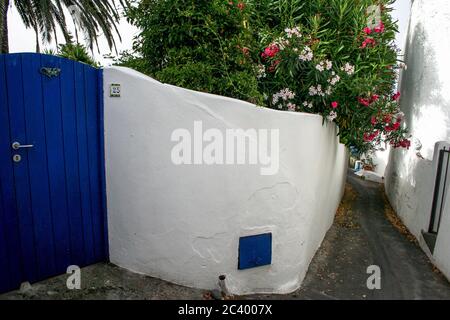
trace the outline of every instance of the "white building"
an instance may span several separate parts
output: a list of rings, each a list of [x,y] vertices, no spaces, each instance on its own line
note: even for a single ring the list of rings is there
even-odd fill
[[[414,0],[411,5],[411,13],[405,48],[405,61],[408,67],[401,75],[400,90],[402,94],[400,105],[406,116],[406,122],[413,137],[413,147],[409,150],[395,150],[391,151],[385,175],[386,181],[386,192],[394,209],[409,229],[419,240],[421,246],[441,271],[450,279],[450,251],[447,246],[450,242],[450,204],[446,201],[449,190],[448,185],[450,179],[446,179],[448,164],[448,153],[439,151],[444,148],[450,149],[450,99],[447,95],[450,90],[450,0]]]

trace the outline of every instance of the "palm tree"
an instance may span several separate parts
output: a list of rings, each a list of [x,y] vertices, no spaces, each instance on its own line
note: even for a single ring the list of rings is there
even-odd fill
[[[7,25],[7,13],[9,5],[9,0],[0,0],[0,53],[9,52],[8,32]]]
[[[84,35],[90,49],[92,50],[95,44],[98,49],[98,38],[101,32],[104,35],[110,48],[116,49],[115,38],[115,34],[121,39],[117,27],[120,16],[117,3],[124,7],[129,6],[130,0],[12,0],[14,3],[26,27],[34,29],[37,43],[36,51],[40,52],[39,41],[39,35],[41,35],[44,42],[50,42],[54,37],[57,42],[56,34],[59,29],[64,36],[66,43],[73,43],[73,38],[67,27],[65,9],[70,12],[70,16],[75,26],[75,34],[77,44],[79,31]],[[8,41],[7,14],[10,0],[0,0],[0,29],[1,33],[0,40],[0,53],[8,53]]]
[[[69,59],[87,64],[88,64],[94,67],[99,67],[99,65],[88,52],[88,51],[83,45],[79,44],[62,44],[58,46],[58,49],[56,55],[64,58]]]

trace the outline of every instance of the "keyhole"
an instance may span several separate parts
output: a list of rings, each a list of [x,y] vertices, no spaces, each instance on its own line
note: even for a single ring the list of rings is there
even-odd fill
[[[17,163],[21,161],[21,156],[19,154],[15,154],[14,156],[13,154],[13,161]]]

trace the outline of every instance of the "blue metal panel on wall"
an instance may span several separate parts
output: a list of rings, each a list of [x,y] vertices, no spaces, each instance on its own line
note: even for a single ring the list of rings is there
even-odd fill
[[[263,234],[243,237],[239,238],[239,256],[238,269],[241,270],[258,267],[260,266],[269,265],[272,263],[272,234],[270,233]]]
[[[0,293],[17,288],[24,281],[34,282],[59,274],[65,273],[69,265],[83,266],[106,260],[105,225],[106,212],[104,180],[102,108],[102,71],[80,63],[52,56],[35,54],[0,55]],[[13,142],[19,142],[23,148],[13,149]],[[44,72],[43,67],[55,72]]]

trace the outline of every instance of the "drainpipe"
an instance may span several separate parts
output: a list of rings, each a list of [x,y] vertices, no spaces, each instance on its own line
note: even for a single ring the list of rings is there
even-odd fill
[[[222,295],[224,299],[225,299],[230,296],[230,294],[226,285],[226,276],[224,275],[220,275],[219,278],[218,284]]]

